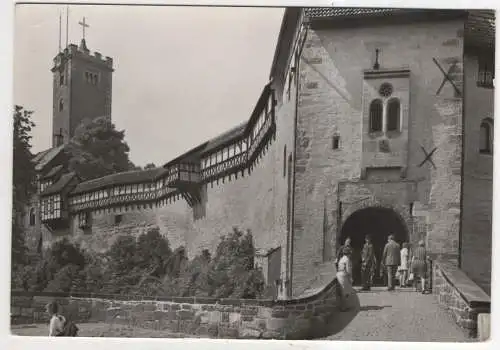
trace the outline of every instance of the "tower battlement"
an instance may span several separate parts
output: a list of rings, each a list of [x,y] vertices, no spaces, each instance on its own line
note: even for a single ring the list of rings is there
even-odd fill
[[[83,45],[78,46],[75,44],[70,44],[61,52],[56,55],[53,60],[54,65],[51,72],[53,72],[60,66],[70,59],[76,57],[89,61],[96,64],[103,65],[113,70],[113,59],[108,56],[103,56],[100,52],[96,51],[92,54],[87,48],[84,41],[82,39]]]

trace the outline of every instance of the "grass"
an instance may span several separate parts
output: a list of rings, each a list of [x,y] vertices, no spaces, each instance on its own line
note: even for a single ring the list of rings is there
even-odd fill
[[[125,325],[102,323],[84,323],[78,324],[79,330],[78,337],[114,337],[121,338],[125,337],[130,338],[195,338],[197,336],[180,333],[175,333],[164,330],[158,330],[134,327]],[[48,336],[48,325],[44,324],[34,324],[32,325],[11,325],[11,334],[17,336]]]

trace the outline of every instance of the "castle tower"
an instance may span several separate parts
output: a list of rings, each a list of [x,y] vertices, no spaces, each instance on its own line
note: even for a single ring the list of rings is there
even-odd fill
[[[111,117],[112,82],[113,64],[112,58],[103,56],[98,52],[91,53],[87,47],[84,33],[80,46],[70,44],[54,58],[53,75],[53,147],[69,142],[79,124],[86,118],[92,119],[97,117],[106,116]],[[83,24],[85,30],[85,22]]]

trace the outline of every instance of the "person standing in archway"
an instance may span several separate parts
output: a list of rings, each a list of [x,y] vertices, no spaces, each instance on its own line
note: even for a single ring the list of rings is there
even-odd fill
[[[365,244],[364,244],[361,256],[362,262],[361,270],[362,284],[362,290],[367,291],[371,289],[372,282],[376,264],[376,257],[375,257],[373,245],[371,241],[371,237],[367,234],[365,237]]]
[[[335,265],[338,271],[339,262],[342,257],[343,257],[344,253],[344,249],[349,246],[349,250],[350,248],[352,253],[351,240],[350,238],[347,238],[345,241],[344,245],[341,246],[337,252],[336,256],[336,260]]]
[[[340,294],[341,298],[339,307],[341,311],[348,311],[351,307],[351,301],[353,301],[353,296],[355,295],[355,291],[352,286],[353,279],[352,278],[352,263],[351,259],[352,249],[348,246],[342,250],[342,256],[339,261],[338,266],[338,270],[336,276],[340,286]]]
[[[394,284],[394,278],[398,267],[400,263],[400,245],[393,239],[395,239],[394,235],[390,234],[388,239],[388,243],[385,245],[382,257],[381,266],[381,272],[386,268],[387,278],[387,288],[390,292],[395,289]]]
[[[418,247],[414,249],[412,254],[411,265],[411,270],[414,276],[415,291],[418,291],[418,278],[421,282],[421,291],[424,295],[426,292],[426,287],[425,283],[426,275],[426,265],[427,253],[425,248],[425,244],[423,240],[418,242]]]
[[[409,243],[405,242],[402,244],[402,248],[400,253],[401,257],[401,264],[399,269],[400,271],[399,279],[399,283],[400,287],[406,287],[408,277],[409,261],[409,253],[408,244]]]

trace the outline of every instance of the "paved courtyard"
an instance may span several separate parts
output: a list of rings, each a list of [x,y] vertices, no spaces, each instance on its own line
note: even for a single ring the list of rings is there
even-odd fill
[[[355,316],[346,312],[345,317],[349,319],[353,318],[346,327],[337,333],[326,338],[330,340],[402,341],[423,342],[431,341],[438,342],[462,342],[471,341],[444,310],[440,308],[434,295],[424,295],[415,292],[410,289],[398,289],[392,292],[388,292],[383,288],[374,288],[369,292],[358,292],[360,306],[359,313]]]

